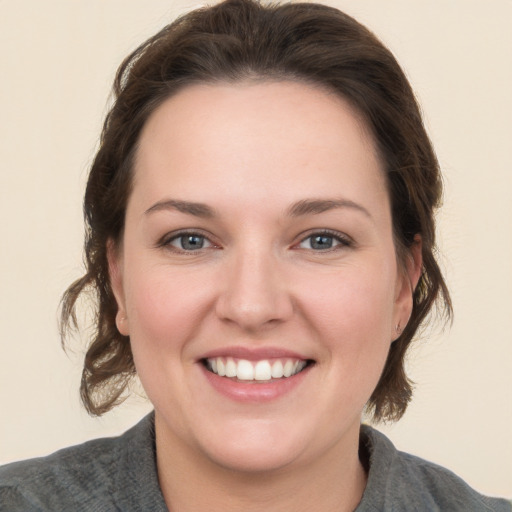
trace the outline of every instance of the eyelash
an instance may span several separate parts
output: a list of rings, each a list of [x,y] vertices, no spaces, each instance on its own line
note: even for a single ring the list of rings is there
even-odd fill
[[[157,247],[165,248],[177,253],[188,254],[198,253],[204,250],[212,248],[220,249],[221,247],[211,241],[207,235],[199,231],[188,231],[184,230],[166,235],[159,240]],[[297,249],[309,250],[313,252],[329,252],[338,250],[341,248],[349,248],[354,246],[354,242],[348,236],[336,231],[324,229],[324,230],[310,232],[307,236],[303,237],[300,241],[291,247]],[[172,245],[173,242],[186,237],[195,237],[200,238],[210,244],[207,248],[202,246],[195,250],[179,248]],[[332,239],[338,244],[324,249],[317,250],[310,248],[304,248],[298,247],[303,243],[309,239],[313,239],[315,237],[322,237]]]
[[[199,231],[189,231],[185,230],[183,231],[175,232],[168,234],[161,238],[157,244],[157,247],[165,248],[174,252],[185,254],[191,254],[198,253],[205,249],[214,248],[221,248],[209,239],[210,238],[205,234]],[[210,244],[210,246],[205,248],[201,247],[195,250],[186,249],[175,247],[171,243],[178,240],[181,238],[187,238],[195,237],[200,238]]]
[[[316,250],[312,249],[304,249],[306,250],[310,250],[314,252],[329,252],[338,250],[344,248],[349,248],[354,246],[353,240],[346,235],[342,233],[332,230],[325,229],[323,230],[310,232],[307,236],[303,237],[295,247],[303,243],[309,239],[313,239],[315,237],[320,237],[331,238],[339,244],[325,249]]]

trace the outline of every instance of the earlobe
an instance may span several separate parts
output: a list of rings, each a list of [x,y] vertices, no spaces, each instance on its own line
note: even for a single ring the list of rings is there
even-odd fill
[[[124,335],[125,336],[129,336],[129,330],[128,326],[127,319],[124,315],[119,309],[116,315],[116,326],[120,334]]]
[[[402,277],[398,281],[399,285],[397,291],[395,303],[395,313],[394,332],[392,338],[394,340],[400,336],[408,322],[412,313],[413,303],[413,295],[420,278],[423,264],[422,255],[422,240],[419,234],[414,237],[414,241],[412,245],[408,250],[404,266],[401,271]]]
[[[107,254],[109,273],[110,282],[116,301],[118,308],[115,321],[117,329],[122,335],[127,336],[129,335],[129,325],[126,311],[122,271],[122,257],[120,249],[114,241],[109,239],[107,243]]]

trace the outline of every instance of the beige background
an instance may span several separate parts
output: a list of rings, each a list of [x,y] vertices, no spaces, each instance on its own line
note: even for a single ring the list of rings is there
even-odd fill
[[[401,423],[385,429],[399,447],[449,467],[482,492],[512,496],[512,92],[512,0],[330,0],[368,25],[391,47],[406,70],[418,94],[445,173],[447,201],[438,226],[444,266],[453,295],[456,316],[453,328],[441,335],[425,333],[410,360],[410,370],[417,384],[415,400]],[[60,349],[55,315],[61,293],[72,279],[80,276],[82,232],[81,201],[87,168],[93,156],[114,71],[125,55],[174,16],[197,5],[194,1],[134,0],[4,0],[0,2],[0,220],[1,235],[0,266],[0,463],[42,454],[98,436],[122,432],[150,408],[140,397],[101,419],[90,419],[79,407],[78,394],[81,352],[80,344],[67,357]]]

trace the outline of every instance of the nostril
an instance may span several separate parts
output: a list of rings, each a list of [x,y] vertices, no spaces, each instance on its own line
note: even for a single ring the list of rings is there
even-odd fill
[[[223,321],[233,323],[244,329],[253,331],[258,330],[263,327],[275,326],[289,319],[293,313],[293,306],[286,297],[276,296],[256,297],[254,293],[245,295],[242,299],[238,299],[232,296],[226,296],[221,298],[218,303],[216,309],[217,316]]]
[[[248,331],[255,331],[263,327],[275,326],[291,317],[294,310],[291,297],[283,275],[273,258],[269,256],[268,251],[261,253],[261,249],[249,254],[245,251],[232,261],[230,267],[226,268],[224,285],[217,299],[215,307],[218,318],[226,322],[233,323]]]

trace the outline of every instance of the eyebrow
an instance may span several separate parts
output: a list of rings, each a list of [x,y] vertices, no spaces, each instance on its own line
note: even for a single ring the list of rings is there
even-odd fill
[[[145,214],[149,214],[154,212],[168,210],[176,210],[183,213],[204,218],[211,218],[215,216],[214,210],[209,206],[203,203],[192,202],[180,200],[169,199],[167,200],[159,201],[145,211]]]
[[[319,214],[331,210],[341,208],[350,208],[361,212],[371,219],[372,217],[368,210],[359,204],[347,199],[304,199],[293,204],[287,209],[287,214],[292,217],[297,217],[306,215]],[[215,210],[206,204],[202,203],[171,199],[167,199],[156,203],[145,211],[146,215],[157,211],[174,210],[187,214],[203,218],[211,218],[215,217]]]
[[[363,214],[371,219],[372,217],[369,211],[361,205],[353,201],[346,199],[330,199],[326,200],[322,199],[305,199],[293,204],[288,210],[288,215],[295,217],[313,214],[319,214],[333,209],[346,208],[354,209],[363,213]]]

